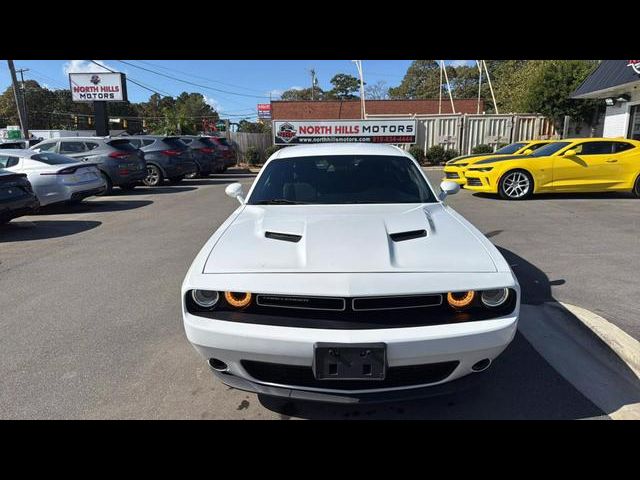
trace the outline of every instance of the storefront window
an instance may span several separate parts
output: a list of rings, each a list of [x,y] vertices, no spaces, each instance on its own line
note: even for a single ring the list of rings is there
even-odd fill
[[[630,121],[629,128],[628,137],[635,140],[640,140],[640,105],[635,105],[631,107],[630,116]]]

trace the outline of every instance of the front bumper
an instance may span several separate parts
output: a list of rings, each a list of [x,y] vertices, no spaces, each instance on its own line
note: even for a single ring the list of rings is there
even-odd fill
[[[411,390],[438,385],[461,378],[473,372],[471,367],[480,360],[496,358],[513,339],[517,328],[519,304],[511,315],[494,319],[456,324],[364,330],[344,330],[318,329],[235,323],[230,321],[214,320],[190,314],[183,309],[184,328],[188,339],[206,361],[213,358],[224,361],[228,366],[228,372],[221,375],[224,382],[237,388],[273,395],[280,393],[286,396],[299,398],[322,397],[328,402],[333,397],[356,399],[363,395],[397,392],[403,398],[412,394]],[[330,380],[325,388],[303,387],[293,384],[264,382],[252,377],[243,366],[242,360],[309,367],[313,365],[314,345],[319,342],[340,343],[385,343],[387,348],[387,360],[389,368],[405,366],[457,361],[458,365],[446,379],[432,383],[419,383],[389,388],[376,388],[371,384],[361,389],[351,390],[332,388]]]
[[[492,177],[482,173],[471,172],[467,172],[466,176],[466,180],[465,189],[479,192],[492,193],[497,193],[497,182],[493,181]]]
[[[456,183],[461,186],[465,186],[466,182],[465,173],[465,169],[458,167],[444,167],[444,176],[443,181],[451,181]]]

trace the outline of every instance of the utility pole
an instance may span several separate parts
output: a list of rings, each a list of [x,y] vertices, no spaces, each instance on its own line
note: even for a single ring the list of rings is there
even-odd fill
[[[27,103],[26,98],[26,90],[24,82],[24,72],[29,71],[29,69],[22,68],[15,71],[20,74],[21,80],[21,92],[23,108],[24,118],[23,120],[24,122],[25,138],[28,134],[29,128],[29,115]]]
[[[28,132],[26,131],[25,124],[24,113],[22,107],[21,96],[20,98],[21,92],[17,84],[17,80],[15,68],[13,60],[7,60],[8,65],[11,75],[14,94],[20,124],[23,136],[26,140],[28,137]]]
[[[311,99],[313,102],[314,98],[314,94],[316,83],[317,85],[316,73],[315,69],[311,69],[310,71],[311,79]]]

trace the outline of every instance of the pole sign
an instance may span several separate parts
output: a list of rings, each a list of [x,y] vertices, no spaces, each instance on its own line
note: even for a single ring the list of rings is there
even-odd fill
[[[292,121],[273,121],[274,145],[282,145],[320,143],[379,143],[402,144],[416,144],[417,120],[395,119],[386,120],[363,120],[307,121],[302,120]]]
[[[72,95],[72,101],[77,102],[92,102],[96,101],[117,102],[127,102],[126,79],[125,74],[108,72],[110,73],[69,73],[70,88]]]
[[[258,118],[263,119],[271,119],[271,104],[257,104],[257,106]]]

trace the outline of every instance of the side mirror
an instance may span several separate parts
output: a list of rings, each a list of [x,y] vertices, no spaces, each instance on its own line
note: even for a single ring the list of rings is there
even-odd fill
[[[533,151],[532,149],[526,149],[523,153],[523,155],[528,155],[534,152]]]
[[[240,204],[244,204],[243,194],[244,196],[243,187],[240,183],[233,183],[226,186],[225,192],[229,197],[234,198],[238,200]]]
[[[564,156],[569,157],[576,156],[577,154],[576,150],[575,149],[571,149],[564,152]]]
[[[455,182],[449,181],[443,181],[440,185],[441,192],[439,196],[440,201],[444,201],[445,198],[449,195],[453,195],[459,192],[461,186]]]

